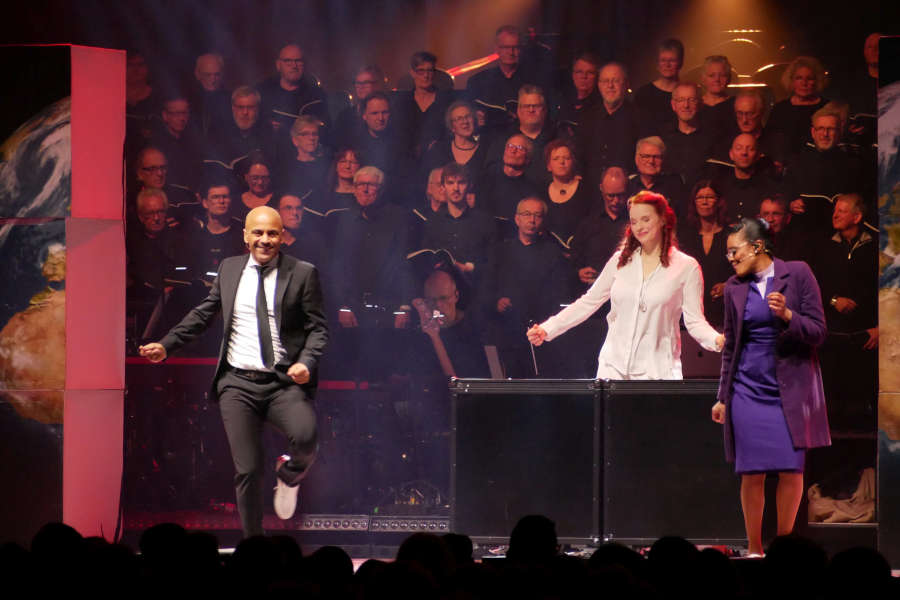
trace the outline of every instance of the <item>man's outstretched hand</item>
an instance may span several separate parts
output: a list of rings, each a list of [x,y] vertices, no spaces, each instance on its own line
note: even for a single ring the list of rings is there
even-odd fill
[[[148,343],[150,344],[143,345],[139,347],[139,355],[155,363],[161,362],[166,359],[167,353],[164,347],[159,343]]]

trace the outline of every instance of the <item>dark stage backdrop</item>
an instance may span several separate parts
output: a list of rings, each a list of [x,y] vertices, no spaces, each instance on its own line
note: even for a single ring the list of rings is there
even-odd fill
[[[307,50],[307,69],[316,74],[330,92],[349,89],[355,67],[373,62],[382,66],[392,82],[407,73],[410,54],[423,48],[434,52],[442,69],[493,53],[493,31],[504,22],[533,28],[541,41],[558,50],[561,64],[568,64],[576,52],[591,50],[604,59],[617,58],[626,62],[636,87],[653,78],[655,44],[667,37],[679,37],[686,43],[686,72],[709,54],[746,55],[756,68],[770,62],[784,62],[799,54],[818,55],[834,74],[859,67],[865,35],[897,21],[898,3],[878,0],[861,0],[851,6],[808,2],[689,0],[510,0],[491,2],[467,0],[383,0],[375,3],[356,0],[134,0],[126,3],[115,0],[38,0],[6,6],[0,36],[6,43],[67,42],[136,50],[146,53],[155,81],[192,81],[193,59],[202,52],[217,51],[225,56],[228,88],[255,82],[274,71],[275,46],[289,39],[299,40]],[[751,35],[730,30],[761,30]],[[766,62],[758,62],[754,55],[763,54]],[[457,87],[466,85],[464,77],[457,81]]]

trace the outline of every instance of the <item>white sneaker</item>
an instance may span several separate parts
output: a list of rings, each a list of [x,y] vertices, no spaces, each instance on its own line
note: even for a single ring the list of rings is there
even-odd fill
[[[274,498],[273,500],[275,513],[280,519],[285,520],[289,519],[294,515],[298,501],[298,497],[299,485],[291,486],[284,482],[277,474],[281,467],[291,459],[286,455],[281,455],[276,462],[276,486],[274,489]]]

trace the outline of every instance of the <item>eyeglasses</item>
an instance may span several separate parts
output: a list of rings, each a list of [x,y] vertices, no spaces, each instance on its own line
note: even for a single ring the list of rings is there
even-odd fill
[[[526,146],[519,144],[507,143],[506,148],[513,151],[522,152],[526,152],[527,150]]]
[[[459,123],[473,120],[473,115],[470,113],[466,113],[468,114],[461,115],[451,118],[451,123]]]
[[[364,187],[373,188],[379,188],[381,184],[377,182],[372,182],[360,181],[354,183],[355,186],[360,188]]]
[[[545,217],[543,212],[535,212],[523,211],[521,212],[517,212],[516,215],[521,217],[527,219],[533,218],[537,220],[541,220]]]
[[[837,128],[833,127],[818,126],[813,128],[814,131],[819,134],[827,132],[828,133],[835,134],[838,130]]]
[[[743,247],[750,243],[746,241],[733,248],[728,248],[725,254],[726,260],[733,260],[738,250]]]
[[[642,153],[637,155],[641,160],[648,161],[661,161],[664,157],[660,154],[644,154]]]
[[[698,104],[698,99],[694,97],[673,97],[673,101],[677,104],[683,104],[694,105]]]

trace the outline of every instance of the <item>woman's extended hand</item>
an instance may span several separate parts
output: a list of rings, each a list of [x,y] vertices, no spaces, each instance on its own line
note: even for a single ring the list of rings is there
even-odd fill
[[[726,409],[725,404],[718,400],[712,407],[711,412],[711,417],[713,421],[720,424],[724,424],[725,420],[726,413]]]
[[[530,343],[536,346],[540,346],[544,342],[548,335],[546,331],[538,325],[534,325],[529,329],[527,330],[526,335]]]

